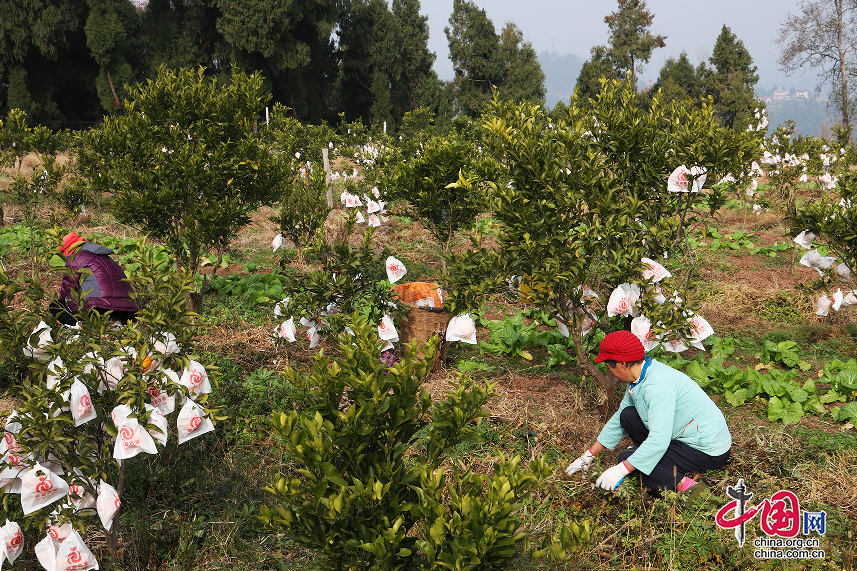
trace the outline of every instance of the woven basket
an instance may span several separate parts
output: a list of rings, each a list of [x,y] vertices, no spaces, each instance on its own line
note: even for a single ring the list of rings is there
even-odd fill
[[[399,335],[402,342],[409,343],[416,340],[421,341],[427,341],[435,334],[440,336],[434,363],[431,370],[435,371],[442,368],[446,359],[449,347],[449,342],[445,340],[446,334],[446,329],[451,317],[445,310],[439,310],[432,308],[421,308],[412,306],[404,317],[408,321],[403,320],[398,329]],[[420,350],[418,355],[423,356]]]

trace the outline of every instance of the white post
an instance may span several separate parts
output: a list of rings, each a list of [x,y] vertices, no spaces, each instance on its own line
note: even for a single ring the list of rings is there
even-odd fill
[[[383,131],[385,135],[386,133],[387,127],[387,123],[388,122],[384,121],[383,126]]]
[[[333,208],[333,192],[332,187],[330,183],[330,166],[327,146],[322,148],[323,167],[325,174],[326,192],[327,204],[329,208]]]
[[[265,113],[266,111],[266,125],[269,125],[269,109],[266,105]]]

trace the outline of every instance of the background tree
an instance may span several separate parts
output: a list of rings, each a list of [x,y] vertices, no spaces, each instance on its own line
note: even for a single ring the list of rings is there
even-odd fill
[[[525,41],[522,32],[514,22],[507,22],[500,34],[499,41],[499,58],[504,62],[506,70],[503,86],[500,92],[501,98],[517,102],[524,101],[535,103],[544,104],[545,98],[545,75],[541,68],[536,52],[529,41]]]
[[[667,59],[650,91],[650,95],[660,94],[662,104],[672,101],[682,101],[686,96],[697,101],[704,96],[703,86],[700,79],[698,70],[689,61],[686,51],[682,51],[678,59],[672,58]]]
[[[488,17],[486,11],[468,0],[454,0],[452,14],[449,19],[449,26],[443,29],[449,42],[450,56],[455,72],[453,83],[455,95],[456,109],[472,118],[478,116],[482,106],[493,98],[494,87],[503,84],[505,67],[499,53],[499,39],[492,21]]]
[[[87,15],[87,0],[4,0],[0,5],[0,99],[0,111],[4,112],[16,108],[24,110],[31,119],[60,119],[65,116],[79,116],[97,111],[94,83],[98,68],[89,56],[82,27]]]
[[[796,15],[790,13],[780,27],[776,41],[782,50],[778,62],[782,71],[789,75],[806,66],[820,69],[816,95],[828,83],[831,87],[831,101],[841,115],[840,123],[847,132],[851,132],[851,117],[854,111],[853,87],[849,79],[855,72],[857,49],[857,3],[853,0],[815,0],[800,3],[800,14]]]
[[[401,32],[399,40],[399,51],[401,60],[399,76],[392,82],[393,106],[399,121],[407,113],[422,108],[437,111],[442,93],[441,83],[432,67],[436,59],[436,54],[428,50],[429,31],[428,17],[420,14],[420,0],[393,0],[392,12],[398,21]]]
[[[85,28],[89,50],[99,69],[96,87],[101,105],[108,112],[122,114],[122,99],[128,96],[124,86],[136,83],[135,67],[139,67],[142,53],[139,34],[140,20],[139,14],[134,5],[126,0],[89,0],[90,9]]]
[[[649,30],[655,15],[646,10],[646,0],[618,0],[619,9],[604,18],[610,33],[609,43],[610,47],[610,54],[614,68],[623,79],[629,71],[631,75],[631,84],[636,92],[636,73],[644,71],[641,64],[648,62],[655,47],[664,47],[666,36],[652,34]]]
[[[224,85],[205,77],[204,69],[171,71],[161,67],[158,79],[133,87],[133,101],[125,101],[126,116],[105,118],[102,128],[86,133],[84,142],[93,152],[81,161],[81,168],[97,187],[110,188],[115,195],[114,212],[117,219],[165,242],[172,251],[179,268],[197,276],[202,254],[216,252],[222,256],[230,241],[249,220],[249,214],[261,204],[277,198],[288,171],[254,131],[254,123],[267,100],[259,74],[249,75],[233,68],[230,82]],[[212,276],[206,276],[195,293],[189,296],[189,310],[197,311]]]
[[[590,99],[594,99],[600,93],[602,76],[608,80],[624,80],[624,77],[619,77],[615,69],[607,47],[603,46],[592,46],[590,59],[583,63],[577,81],[575,91],[582,104],[587,104]]]
[[[759,79],[751,56],[741,40],[724,25],[716,41],[708,66],[702,69],[702,76],[707,95],[711,95],[714,100],[714,111],[726,127],[743,130],[753,118],[753,110],[756,105],[754,88]]]

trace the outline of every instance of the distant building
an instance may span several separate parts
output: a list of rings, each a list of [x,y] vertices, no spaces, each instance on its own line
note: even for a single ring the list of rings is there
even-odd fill
[[[809,98],[809,92],[807,91],[799,91],[797,92],[796,93],[796,98],[799,99],[803,98],[808,100]]]
[[[789,92],[788,90],[780,89],[776,89],[774,92],[773,99],[776,100],[785,100],[789,99]]]

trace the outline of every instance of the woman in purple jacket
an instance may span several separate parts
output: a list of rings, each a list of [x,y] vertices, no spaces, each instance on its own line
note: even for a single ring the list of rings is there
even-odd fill
[[[59,300],[51,304],[51,313],[55,315],[61,323],[72,325],[77,322],[74,317],[80,310],[77,300],[83,293],[84,310],[111,311],[112,319],[125,323],[135,315],[139,308],[137,304],[130,296],[132,289],[123,270],[110,256],[112,249],[90,243],[73,232],[64,237],[60,251],[67,257],[66,264],[74,273],[64,275]],[[79,272],[84,268],[88,269],[92,274],[84,275]]]

